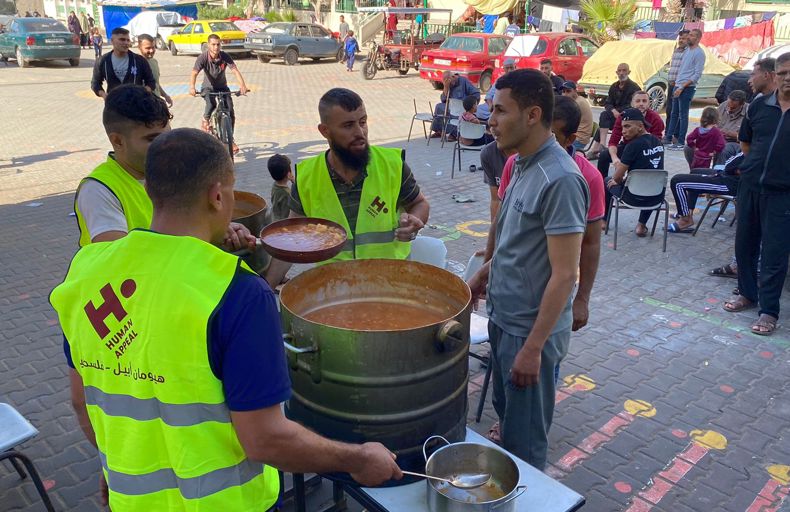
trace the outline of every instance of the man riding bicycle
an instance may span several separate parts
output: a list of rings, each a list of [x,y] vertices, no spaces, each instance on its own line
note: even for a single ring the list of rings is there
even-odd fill
[[[208,51],[197,57],[191,75],[189,94],[193,96],[197,95],[195,87],[198,74],[203,70],[204,76],[202,88],[202,93],[215,92],[229,92],[225,71],[229,68],[235,75],[240,87],[240,94],[245,95],[248,91],[246,84],[239,70],[230,56],[221,50],[221,38],[214,33],[208,36]],[[217,105],[218,96],[205,93],[204,97],[206,104],[203,115],[202,127],[203,131],[209,131],[209,120]],[[232,125],[235,129],[235,113],[231,96],[227,94],[225,98],[230,111]],[[238,150],[238,146],[233,142],[233,149],[234,155]]]

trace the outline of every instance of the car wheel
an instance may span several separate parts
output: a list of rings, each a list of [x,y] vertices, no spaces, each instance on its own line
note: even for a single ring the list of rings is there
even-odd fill
[[[398,72],[401,75],[406,75],[408,73],[409,69],[407,68],[405,69],[399,69]]]
[[[258,61],[262,63],[268,63],[270,62],[270,58],[261,54],[258,54],[257,57]]]
[[[658,83],[649,87],[647,91],[646,91],[649,97],[650,104],[650,108],[656,112],[660,112],[664,108],[666,104],[667,98],[666,90],[663,84]]]
[[[167,46],[165,42],[161,36],[157,35],[155,43],[158,50],[166,50]]]
[[[29,61],[22,56],[21,49],[17,46],[16,53],[16,60],[20,68],[25,68],[29,67]]]
[[[73,67],[78,67],[80,62],[80,59],[78,58],[71,58],[73,59],[68,59],[68,61],[72,68]]]
[[[201,51],[201,53],[205,53],[208,51],[208,47],[207,43],[202,43],[200,47]]]
[[[431,81],[431,83],[434,89],[437,90],[442,90],[444,86],[442,82],[440,81]]]
[[[479,80],[479,85],[478,83],[479,88],[482,93],[486,93],[490,88],[492,84],[492,73],[489,71],[485,71],[481,76]]]
[[[342,62],[345,56],[345,50],[342,48],[340,48],[337,52],[336,56],[335,57],[337,62]]]
[[[283,58],[286,64],[290,66],[294,65],[298,63],[299,55],[297,50],[293,48],[289,48],[285,53]]]
[[[169,44],[169,48],[171,53],[173,56],[177,56],[178,55],[178,51],[176,46],[174,42],[172,40]]]
[[[374,78],[376,74],[377,70],[375,64],[370,61],[365,61],[362,67],[362,72],[363,76],[366,80],[370,80]]]

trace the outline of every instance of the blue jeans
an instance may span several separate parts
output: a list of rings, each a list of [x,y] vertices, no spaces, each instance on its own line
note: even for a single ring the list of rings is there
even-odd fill
[[[688,120],[690,107],[695,91],[695,86],[688,86],[683,89],[679,97],[674,97],[674,93],[678,88],[673,89],[672,94],[672,108],[671,115],[665,137],[665,141],[671,141],[673,136],[676,136],[678,144],[685,144],[686,136],[688,128]]]

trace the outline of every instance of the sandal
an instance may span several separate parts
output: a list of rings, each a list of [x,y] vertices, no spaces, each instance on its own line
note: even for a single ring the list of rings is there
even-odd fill
[[[646,226],[643,226],[638,224],[636,228],[635,229],[635,233],[637,237],[646,237],[648,233],[648,230]]]
[[[777,319],[769,315],[765,314],[761,314],[756,322],[751,326],[751,332],[757,335],[764,336],[770,336],[776,330],[777,326]]]
[[[686,228],[681,228],[677,222],[672,222],[668,227],[668,232],[673,233],[693,233],[694,229],[693,225],[685,227]]]
[[[729,301],[725,301],[722,306],[723,309],[728,312],[734,313],[742,311],[753,308],[757,305],[740,295],[735,298]]]
[[[502,445],[501,444],[500,421],[496,421],[489,430],[486,436],[489,440],[498,445]]]
[[[722,277],[733,278],[737,279],[737,270],[732,268],[733,267],[729,264],[716,268],[710,271],[708,275]]]

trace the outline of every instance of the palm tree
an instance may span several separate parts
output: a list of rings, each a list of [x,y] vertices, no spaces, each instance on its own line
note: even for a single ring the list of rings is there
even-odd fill
[[[584,20],[579,22],[586,33],[593,37],[597,42],[601,43],[611,40],[619,39],[622,33],[633,29],[636,9],[635,0],[581,0],[581,10],[584,15]]]

